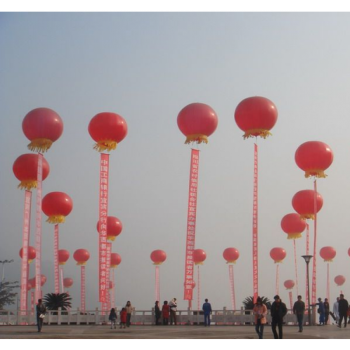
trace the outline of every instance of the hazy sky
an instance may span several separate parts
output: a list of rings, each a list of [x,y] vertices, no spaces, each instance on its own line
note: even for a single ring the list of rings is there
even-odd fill
[[[116,216],[123,222],[123,231],[113,244],[113,251],[121,254],[122,262],[116,271],[116,302],[119,306],[130,300],[139,309],[150,309],[154,304],[154,288],[155,270],[150,259],[152,250],[161,249],[167,253],[167,259],[160,269],[161,301],[177,297],[180,310],[188,306],[183,300],[184,264],[190,156],[190,149],[176,123],[178,112],[189,103],[200,102],[210,105],[217,113],[220,124],[207,145],[200,146],[199,185],[197,216],[196,247],[206,250],[207,259],[201,269],[201,296],[209,298],[214,309],[230,308],[228,268],[221,253],[228,247],[236,247],[241,255],[234,267],[237,307],[241,307],[243,299],[252,294],[252,247],[253,140],[244,140],[234,120],[234,111],[240,101],[250,96],[265,96],[275,103],[280,115],[269,139],[258,139],[259,151],[259,293],[272,299],[275,293],[275,265],[268,253],[274,247],[284,247],[288,255],[280,267],[280,295],[288,303],[288,293],[282,285],[285,280],[294,278],[293,244],[279,226],[283,216],[294,211],[290,201],[298,190],[313,189],[313,181],[305,177],[294,161],[295,150],[304,142],[314,140],[325,142],[334,151],[334,162],[326,172],[328,177],[318,181],[318,190],[324,200],[324,205],[318,216],[318,250],[330,244],[338,253],[331,266],[331,302],[341,292],[332,279],[340,273],[348,279],[341,290],[350,298],[349,249],[350,137],[350,79],[350,13],[0,13],[0,119],[1,175],[2,193],[0,199],[0,260],[15,259],[14,263],[5,266],[6,280],[20,280],[20,260],[18,252],[21,248],[24,192],[19,189],[11,167],[18,156],[30,152],[21,126],[24,116],[35,107],[47,107],[56,111],[64,121],[64,134],[45,155],[51,167],[50,174],[43,184],[43,194],[55,191],[64,191],[73,198],[74,209],[60,228],[60,248],[69,250],[72,256],[65,266],[65,276],[75,280],[71,292],[74,308],[80,306],[80,270],[73,258],[74,250],[81,248],[89,249],[91,257],[87,264],[87,309],[98,307],[98,234],[95,227],[98,217],[99,153],[92,149],[94,143],[87,130],[91,117],[106,110],[122,115],[128,124],[129,134],[110,155],[109,215]],[[48,277],[42,293],[52,292],[54,288],[53,267],[53,226],[47,223],[43,214],[43,273]],[[300,292],[305,295],[305,263],[301,257],[305,252],[305,236],[297,241]],[[326,265],[318,254],[317,296],[326,297]],[[34,246],[35,226],[35,210],[33,206],[30,244]],[[31,278],[34,274],[34,262],[31,268]]]

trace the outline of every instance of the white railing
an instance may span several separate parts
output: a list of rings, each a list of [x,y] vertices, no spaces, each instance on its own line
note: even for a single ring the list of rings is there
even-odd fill
[[[44,322],[45,324],[60,325],[68,324],[69,325],[78,325],[82,324],[91,325],[99,325],[109,323],[108,319],[109,313],[103,314],[99,309],[89,310],[83,313],[78,310],[60,311],[48,310]],[[213,310],[211,318],[211,324],[216,325],[252,325],[254,322],[254,317],[251,310],[249,311],[243,309],[234,311],[225,309],[219,310]],[[31,311],[26,312],[5,310],[0,310],[0,325],[36,325],[36,313]],[[186,325],[196,325],[203,324],[204,320],[203,313],[195,310],[177,310],[177,324]],[[132,315],[131,320],[131,324],[142,325],[151,325],[155,323],[154,310],[135,310]],[[283,320],[287,324],[296,324],[296,316],[289,311]],[[266,321],[271,322],[271,317],[268,313]],[[304,321],[307,322],[307,315],[304,315]],[[118,321],[119,323],[119,314]]]

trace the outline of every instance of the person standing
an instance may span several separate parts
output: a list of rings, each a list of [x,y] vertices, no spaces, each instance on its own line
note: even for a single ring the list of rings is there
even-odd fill
[[[323,303],[321,298],[318,298],[318,303],[314,304],[319,306],[317,311],[319,314],[319,324],[320,326],[325,324],[325,312],[324,303]]]
[[[125,330],[127,323],[127,311],[125,306],[124,309],[123,307],[120,313],[120,328],[124,328]]]
[[[127,327],[130,327],[131,323],[131,315],[134,310],[134,307],[132,306],[130,301],[127,301],[125,308],[126,310],[127,315],[126,324]]]
[[[114,330],[116,328],[116,324],[117,316],[116,312],[114,308],[113,308],[110,310],[109,319],[111,323],[111,328],[110,326],[111,330],[114,326]]]
[[[271,306],[271,313],[272,321],[271,325],[273,334],[274,335],[274,339],[283,339],[283,319],[287,312],[287,310],[286,306],[282,301],[279,296],[280,295],[275,295],[274,300],[274,301]],[[276,330],[276,326],[278,326],[278,335],[276,331]]]
[[[325,298],[324,301],[325,318],[325,325],[329,324],[328,323],[330,311],[330,306],[327,298]]]
[[[167,301],[164,301],[164,303],[162,307],[162,311],[163,325],[168,325],[169,318],[170,308]]]
[[[208,299],[205,299],[205,303],[203,304],[202,309],[204,313],[204,325],[206,326],[210,326],[210,315],[212,312],[211,304],[208,301]]]
[[[347,324],[347,311],[349,306],[348,301],[344,298],[344,294],[340,294],[339,303],[338,301],[339,307],[339,322],[338,327],[341,328],[341,326],[343,318],[344,318],[344,328],[346,328]]]
[[[263,334],[264,326],[266,323],[267,307],[262,302],[262,298],[258,297],[253,309],[253,313],[255,317],[255,330],[259,337],[259,339],[263,339]]]
[[[299,328],[299,332],[302,332],[303,330],[303,319],[305,311],[305,304],[302,300],[302,299],[301,295],[298,295],[297,300],[294,304],[293,309],[293,313],[296,315]]]
[[[177,309],[177,305],[176,298],[174,298],[170,301],[169,305],[170,309],[170,325],[174,324],[177,325],[176,313]]]
[[[42,332],[41,331],[43,324],[44,316],[45,318],[46,309],[45,305],[42,303],[42,299],[38,299],[38,303],[36,306],[36,314],[37,322],[38,332]]]
[[[339,318],[339,299],[340,299],[338,296],[337,298],[333,305],[333,318],[335,321],[338,326]]]
[[[159,305],[159,301],[156,301],[155,304],[155,325],[159,325],[160,324],[159,322],[161,315],[161,311]]]

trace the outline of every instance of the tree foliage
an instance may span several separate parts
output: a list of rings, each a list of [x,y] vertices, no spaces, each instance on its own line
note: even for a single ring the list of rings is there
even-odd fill
[[[254,306],[254,300],[253,296],[249,296],[248,298],[247,296],[243,302],[243,303],[245,310],[253,310]],[[262,297],[262,303],[266,305],[267,309],[270,309],[271,307],[271,303],[269,299],[263,296]]]
[[[0,283],[0,309],[5,309],[3,308],[7,305],[12,305],[16,303],[17,294],[19,294],[13,291],[19,287],[19,285],[18,281],[10,282],[12,281],[7,281],[5,282]]]
[[[66,293],[49,293],[44,296],[43,301],[44,304],[48,310],[58,310],[58,308],[61,308],[62,310],[66,310],[71,307],[71,302],[72,298]]]

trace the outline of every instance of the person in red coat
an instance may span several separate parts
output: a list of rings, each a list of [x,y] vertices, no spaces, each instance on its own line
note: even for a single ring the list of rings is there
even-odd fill
[[[163,325],[168,325],[169,318],[170,312],[170,308],[167,301],[164,301],[163,308],[162,306],[162,311]]]
[[[127,316],[127,312],[125,307],[123,308],[122,309],[120,313],[120,320],[121,318],[120,328],[126,328]]]

